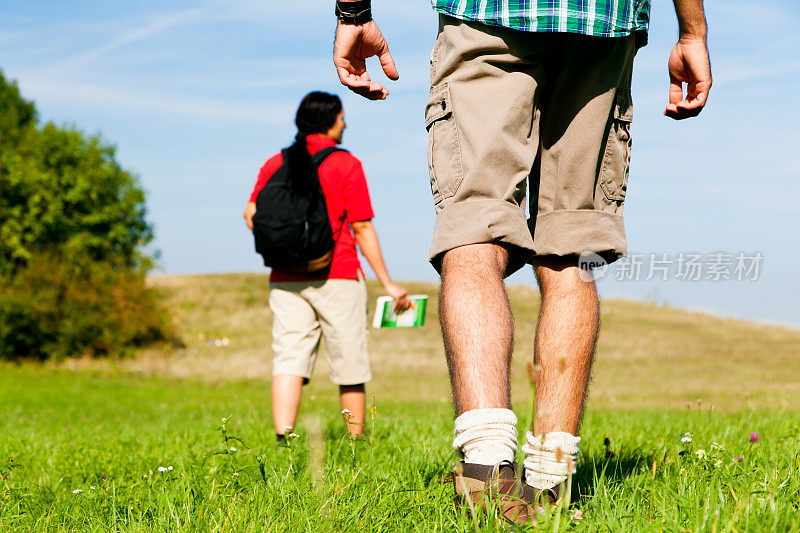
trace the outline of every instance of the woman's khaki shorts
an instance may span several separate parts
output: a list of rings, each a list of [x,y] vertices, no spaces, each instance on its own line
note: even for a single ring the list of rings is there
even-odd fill
[[[270,289],[269,304],[273,314],[273,375],[289,375],[302,376],[307,382],[311,377],[319,350],[321,337],[324,337],[332,382],[339,385],[353,385],[365,383],[371,380],[370,364],[367,349],[367,296],[365,282],[360,280],[330,279],[322,281],[272,283]]]
[[[630,161],[632,106],[630,85],[636,37],[606,38],[560,33],[530,33],[463,21],[440,15],[440,31],[431,56],[431,91],[425,114],[429,140],[428,154],[431,186],[437,213],[430,254],[431,263],[439,270],[444,252],[467,244],[495,242],[512,250],[508,275],[539,255],[566,256],[591,251],[613,260],[626,253],[626,241],[622,215]],[[531,219],[527,221],[525,201],[529,183]]]

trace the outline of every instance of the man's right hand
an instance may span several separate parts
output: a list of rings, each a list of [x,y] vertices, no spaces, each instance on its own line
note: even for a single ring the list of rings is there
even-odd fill
[[[256,212],[256,204],[253,202],[249,202],[246,206],[244,210],[243,215],[247,226],[251,231],[253,228],[253,223],[252,219]]]
[[[387,77],[393,80],[399,79],[398,73],[387,44],[380,30],[374,20],[360,25],[338,23],[334,48],[333,61],[342,84],[358,94],[372,100],[384,100],[390,92],[381,85],[371,81],[366,69],[366,59],[373,56],[377,56]]]

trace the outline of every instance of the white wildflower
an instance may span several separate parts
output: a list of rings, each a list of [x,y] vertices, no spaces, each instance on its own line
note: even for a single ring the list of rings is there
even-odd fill
[[[161,466],[159,466],[158,469],[158,471],[163,473],[168,471],[168,468]]]
[[[345,408],[341,412],[341,414],[350,414],[350,410]]]
[[[96,487],[94,486],[90,486],[90,490],[95,490]]]
[[[292,438],[298,438],[299,436],[299,435],[293,432],[289,434],[289,437]]]
[[[703,449],[698,449],[700,450],[696,450],[695,453],[699,460],[700,459],[707,459],[707,454],[705,450]]]
[[[170,471],[171,471],[173,470],[173,466],[169,465],[171,466],[168,466],[167,470]]]
[[[681,442],[686,443],[691,443],[692,441],[692,437],[691,433],[683,433],[681,437]]]
[[[81,489],[76,489],[71,492],[74,494],[79,494],[83,492],[83,490]]]
[[[238,451],[236,447],[230,447],[230,451],[232,452],[236,452]]]

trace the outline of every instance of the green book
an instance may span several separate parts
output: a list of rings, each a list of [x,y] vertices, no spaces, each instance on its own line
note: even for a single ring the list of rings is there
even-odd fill
[[[382,296],[377,299],[377,304],[373,324],[374,328],[400,328],[419,327],[424,326],[428,295],[413,295],[408,297],[412,303],[411,307],[398,315],[394,311],[394,299],[388,296]]]

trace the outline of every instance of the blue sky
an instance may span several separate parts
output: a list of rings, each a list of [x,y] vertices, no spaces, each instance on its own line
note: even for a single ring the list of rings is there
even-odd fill
[[[426,164],[423,111],[428,89],[428,58],[438,24],[427,0],[373,0],[375,16],[388,39],[401,75],[386,102],[367,102],[341,88],[329,60],[334,28],[332,1],[310,0],[301,4],[261,0],[131,1],[76,1],[4,0],[0,5],[0,66],[38,106],[42,118],[97,133],[118,146],[118,160],[142,179],[164,271],[173,273],[257,271],[262,268],[240,214],[261,162],[293,138],[292,118],[299,98],[313,88],[337,92],[343,97],[349,124],[344,144],[364,161],[377,214],[376,223],[391,272],[396,279],[437,280],[426,260],[433,218]],[[792,0],[706,2],[715,82],[708,107],[698,119],[676,123],[662,116],[667,94],[666,60],[677,31],[670,1],[654,0],[650,44],[637,55],[634,77],[634,153],[625,212],[630,250],[644,254],[715,253],[763,253],[758,281],[616,281],[613,271],[599,283],[601,294],[654,300],[723,314],[800,326],[798,299],[800,168],[800,113],[799,4]],[[529,268],[512,277],[511,283],[534,283]]]

